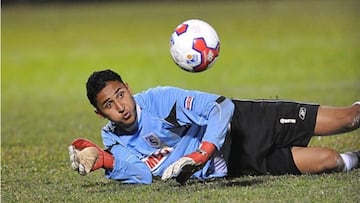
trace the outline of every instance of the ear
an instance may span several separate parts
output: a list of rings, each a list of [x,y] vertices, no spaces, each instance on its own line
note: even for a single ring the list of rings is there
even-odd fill
[[[102,113],[95,109],[94,111],[100,118],[105,119],[105,118]]]

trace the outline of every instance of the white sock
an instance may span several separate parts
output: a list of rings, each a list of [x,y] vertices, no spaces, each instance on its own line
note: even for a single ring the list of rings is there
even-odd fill
[[[345,166],[344,167],[343,171],[346,172],[344,171],[349,171],[356,167],[358,163],[359,160],[358,159],[357,155],[353,152],[348,152],[344,153],[340,154],[340,155],[342,158]]]

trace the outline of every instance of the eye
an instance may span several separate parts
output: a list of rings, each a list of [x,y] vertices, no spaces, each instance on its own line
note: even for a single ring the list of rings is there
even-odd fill
[[[116,98],[122,98],[124,96],[124,92],[123,91],[119,91],[121,92],[118,92],[116,96],[118,97]]]
[[[104,104],[104,108],[110,109],[112,106],[112,102],[108,101],[110,102],[107,102]]]

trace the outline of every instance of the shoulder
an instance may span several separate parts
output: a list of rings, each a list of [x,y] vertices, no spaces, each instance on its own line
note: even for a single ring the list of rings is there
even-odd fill
[[[155,86],[157,87],[153,87],[136,94],[137,95],[141,94],[156,93],[160,93],[178,91],[185,91],[187,90],[178,87],[170,86]]]
[[[107,132],[114,132],[116,127],[115,123],[111,122],[113,121],[108,121],[106,125],[102,128],[102,131]]]
[[[167,99],[176,97],[177,96],[182,94],[182,93],[187,91],[187,90],[176,87],[170,86],[159,86],[151,88],[150,88],[141,92],[134,94],[134,99],[135,97],[136,102],[141,103],[147,100],[155,101],[161,99],[161,100],[165,98]]]

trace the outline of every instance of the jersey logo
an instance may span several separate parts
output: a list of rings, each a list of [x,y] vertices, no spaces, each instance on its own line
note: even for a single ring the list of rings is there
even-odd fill
[[[296,123],[296,119],[286,118],[281,118],[280,121],[281,124],[295,124]]]
[[[299,118],[302,120],[304,120],[306,116],[306,111],[307,111],[305,107],[301,107],[299,111]]]
[[[189,110],[193,109],[192,108],[193,101],[193,97],[191,96],[187,96],[185,99],[184,103],[184,107]]]
[[[156,171],[156,170],[163,162],[169,155],[173,150],[173,148],[169,147],[165,147],[167,148],[163,148],[153,153],[148,156],[141,159],[149,168],[152,172]]]
[[[145,136],[145,141],[146,139],[147,143],[153,147],[159,148],[161,145],[161,141],[157,136],[153,134],[148,134],[150,135]]]

